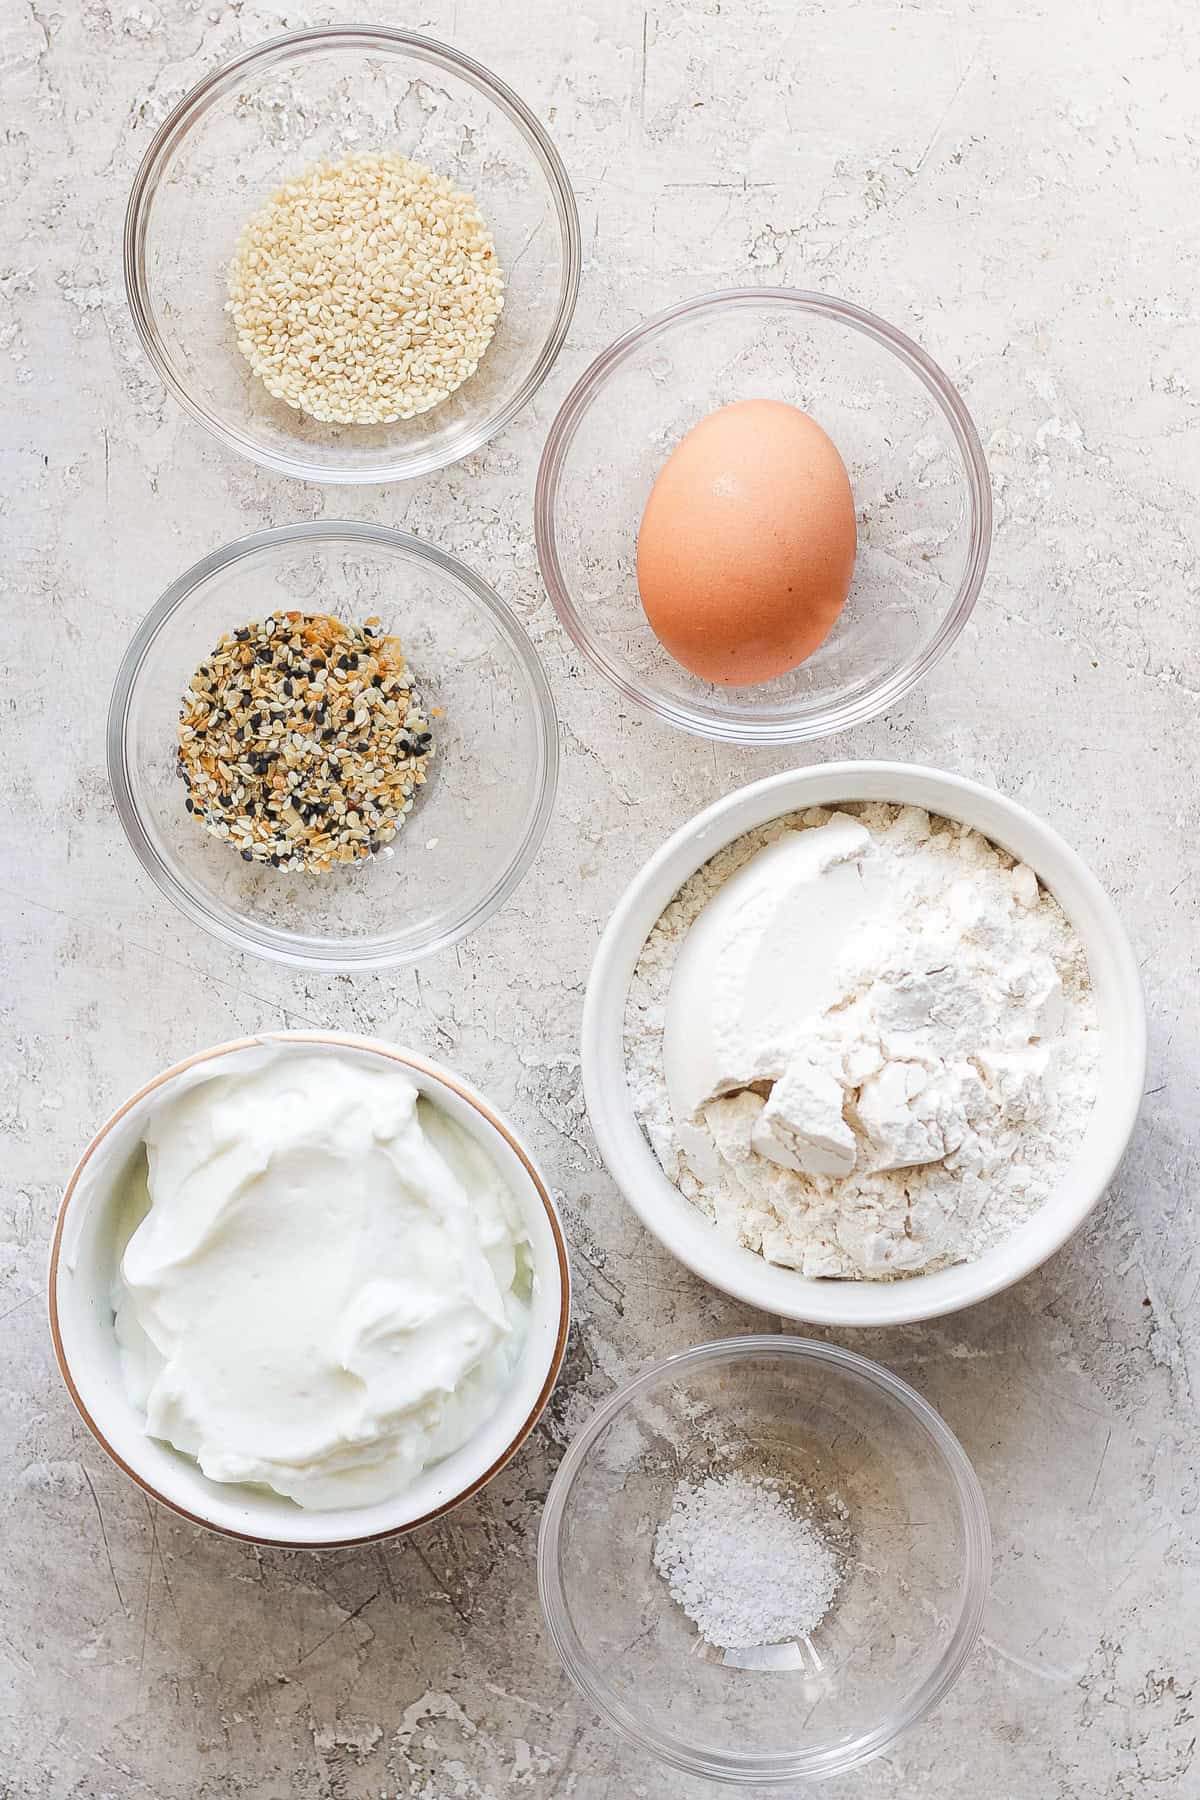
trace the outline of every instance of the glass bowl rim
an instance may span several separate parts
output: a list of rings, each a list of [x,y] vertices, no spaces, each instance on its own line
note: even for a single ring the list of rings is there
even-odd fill
[[[821,738],[863,723],[894,705],[918,684],[950,648],[968,620],[983,583],[990,552],[993,522],[992,490],[986,457],[976,426],[960,394],[941,367],[907,334],[858,304],[813,290],[763,286],[715,290],[680,302],[630,328],[592,361],[568,392],[547,435],[536,478],[534,504],[535,539],[542,579],[559,619],[583,655],[625,697],[679,729],[722,742],[750,745],[787,745]],[[621,673],[590,631],[573,601],[559,559],[557,541],[558,493],[570,445],[593,399],[634,352],[685,319],[762,306],[815,314],[855,330],[894,354],[918,380],[943,415],[958,449],[969,502],[968,543],[957,593],[930,640],[863,693],[803,720],[772,718],[756,721],[715,718],[684,702],[676,701]]]
[[[575,197],[560,154],[540,121],[510,86],[468,54],[425,34],[375,24],[341,24],[303,28],[273,36],[226,60],[190,88],[156,130],[135,172],[125,213],[122,258],[126,300],[140,344],[164,387],[193,419],[226,446],[259,465],[294,478],[331,484],[382,484],[424,476],[477,452],[523,410],[550,372],[563,346],[577,300],[582,266],[581,234]],[[563,265],[556,306],[537,357],[517,391],[493,415],[478,422],[457,445],[396,461],[394,456],[362,468],[338,468],[262,446],[238,424],[220,416],[201,401],[178,375],[157,327],[145,257],[147,231],[159,183],[191,127],[245,75],[330,48],[373,49],[392,54],[407,53],[438,68],[451,70],[501,110],[521,134],[546,179],[559,225]]]
[[[116,809],[131,848],[157,888],[193,922],[237,950],[288,966],[329,973],[365,972],[404,966],[455,944],[492,916],[517,888],[538,853],[553,810],[559,771],[558,721],[552,691],[534,645],[507,604],[465,564],[438,547],[399,529],[359,521],[322,519],[263,529],[236,539],[196,561],[175,579],[138,625],[119,666],[107,715],[106,742],[108,777]],[[145,826],[128,767],[127,732],[130,711],[147,656],[163,628],[181,607],[217,573],[258,552],[305,541],[366,543],[416,557],[457,583],[498,629],[530,686],[540,768],[533,787],[537,798],[519,845],[485,895],[413,946],[397,949],[393,943],[336,946],[336,941],[229,922],[160,854]]]
[[[600,1405],[566,1450],[544,1504],[537,1554],[539,1599],[551,1641],[569,1677],[605,1720],[627,1739],[679,1771],[735,1785],[772,1784],[844,1774],[878,1757],[936,1706],[958,1680],[979,1637],[990,1584],[991,1532],[980,1479],[956,1436],[934,1408],[906,1382],[873,1360],[835,1345],[785,1334],[755,1333],[714,1340],[658,1359]],[[679,1376],[693,1369],[767,1356],[823,1364],[857,1376],[894,1401],[921,1427],[954,1486],[964,1527],[965,1545],[960,1584],[960,1609],[953,1633],[937,1665],[892,1714],[848,1743],[805,1750],[741,1754],[691,1746],[634,1714],[596,1671],[571,1622],[558,1570],[558,1555],[566,1505],[589,1452],[609,1424],[666,1375]]]

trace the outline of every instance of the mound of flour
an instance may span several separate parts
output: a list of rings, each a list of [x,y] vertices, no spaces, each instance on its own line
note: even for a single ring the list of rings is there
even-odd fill
[[[1095,1098],[1099,1031],[1084,951],[1060,908],[1027,869],[973,830],[913,808],[860,804],[839,812],[811,808],[751,832],[718,854],[685,884],[650,933],[631,984],[625,1015],[626,1065],[637,1116],[668,1177],[734,1241],[809,1276],[882,1279],[931,1270],[978,1257],[1031,1217],[1048,1197],[1079,1146]],[[833,998],[819,1017],[799,1019],[773,1080],[714,1095],[689,1120],[674,1119],[663,1064],[663,1033],[672,973],[682,941],[709,901],[752,856],[787,832],[817,828],[849,815],[870,833],[870,858],[883,861],[889,899],[837,959]],[[830,1115],[831,1093],[837,1105],[822,1134],[796,1137],[794,1121]],[[781,1128],[791,1148],[778,1161]]]

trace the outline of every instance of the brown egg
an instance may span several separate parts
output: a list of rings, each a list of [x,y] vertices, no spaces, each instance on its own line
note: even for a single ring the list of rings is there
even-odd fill
[[[784,402],[752,399],[711,413],[681,440],[661,470],[646,504],[637,544],[637,578],[645,613],[657,637],[678,663],[705,680],[730,686],[765,682],[797,666],[823,642],[838,617],[849,590],[856,551],[856,524],[853,497],[845,466],[831,439],[810,415]]]

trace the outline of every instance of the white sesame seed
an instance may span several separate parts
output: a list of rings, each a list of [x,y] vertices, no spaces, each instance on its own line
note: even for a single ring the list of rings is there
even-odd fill
[[[363,154],[317,165],[281,188],[246,225],[230,268],[228,304],[241,352],[272,395],[319,420],[340,423],[387,423],[431,410],[473,374],[494,333],[505,295],[492,237],[473,198],[425,167],[397,154]]]

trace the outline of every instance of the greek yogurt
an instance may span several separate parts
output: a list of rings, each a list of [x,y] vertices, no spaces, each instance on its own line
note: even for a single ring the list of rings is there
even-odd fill
[[[276,1049],[235,1073],[219,1063],[156,1105],[144,1130],[145,1159],[130,1184],[113,1303],[125,1385],[149,1432],[193,1458],[215,1482],[261,1484],[311,1510],[368,1505],[398,1494],[426,1467],[458,1450],[491,1413],[512,1376],[526,1335],[531,1284],[529,1253],[516,1200],[482,1146],[415,1086],[402,1067],[348,1051]]]

